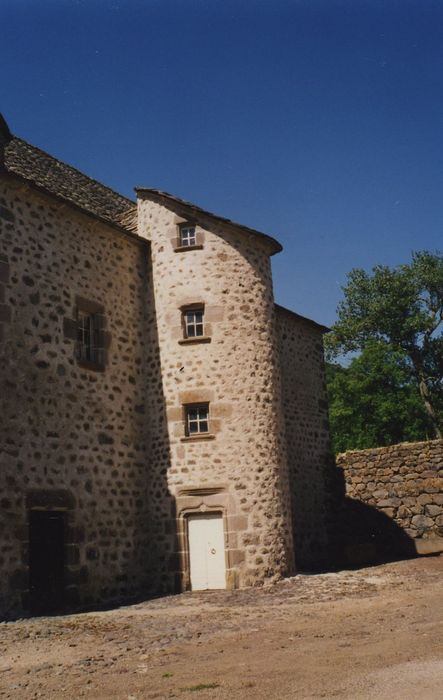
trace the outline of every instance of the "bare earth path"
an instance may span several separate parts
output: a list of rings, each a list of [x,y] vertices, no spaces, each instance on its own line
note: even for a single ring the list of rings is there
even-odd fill
[[[443,698],[443,556],[395,563],[353,572],[296,577],[269,588],[231,592],[190,593],[109,611],[20,621],[0,624],[0,697],[19,700],[89,698],[103,700],[144,700],[149,698],[212,699],[243,698],[250,699],[329,698],[375,698],[435,700]]]

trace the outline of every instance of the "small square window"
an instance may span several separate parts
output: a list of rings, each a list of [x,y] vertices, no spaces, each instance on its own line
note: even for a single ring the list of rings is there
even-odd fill
[[[195,246],[197,243],[196,229],[194,225],[188,224],[184,224],[180,226],[180,239],[179,244],[183,247],[188,247]]]
[[[185,406],[186,434],[187,436],[191,436],[209,433],[209,404],[203,404],[201,405]]]
[[[198,308],[194,309],[187,309],[183,310],[184,334],[185,338],[191,338],[202,337],[204,334],[204,324],[203,322],[204,312],[203,308]]]
[[[77,359],[81,362],[90,363],[96,365],[103,365],[103,349],[100,343],[100,329],[99,318],[97,314],[89,313],[78,308],[77,321]]]

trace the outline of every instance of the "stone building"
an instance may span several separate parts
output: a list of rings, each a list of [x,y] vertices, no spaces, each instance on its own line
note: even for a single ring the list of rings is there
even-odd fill
[[[274,304],[269,257],[282,250],[275,239],[154,189],[137,188],[135,203],[11,134],[3,119],[0,123],[0,552],[0,615],[5,616],[95,605],[179,590],[253,586],[305,569],[321,568],[327,558],[329,446],[322,343],[323,326]]]

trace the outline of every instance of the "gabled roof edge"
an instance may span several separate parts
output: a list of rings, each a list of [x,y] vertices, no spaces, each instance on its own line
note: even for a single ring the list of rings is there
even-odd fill
[[[323,333],[327,333],[331,331],[331,329],[309,318],[303,316],[285,307],[275,303],[274,305],[277,312],[283,312],[289,314],[294,317],[298,320],[306,323],[316,328],[319,332]]]
[[[161,201],[174,203],[188,210],[192,213],[205,216],[217,222],[228,225],[245,233],[259,237],[270,246],[271,250],[270,255],[273,255],[283,250],[282,245],[274,238],[267,234],[208,211],[194,204],[163,191],[151,188],[141,187],[135,187],[134,189],[137,194],[146,195],[150,198]]]

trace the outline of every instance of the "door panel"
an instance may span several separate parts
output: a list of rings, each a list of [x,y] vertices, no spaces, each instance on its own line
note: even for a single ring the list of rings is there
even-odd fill
[[[61,609],[63,605],[64,583],[64,556],[65,532],[64,513],[56,511],[30,511],[29,516],[29,560],[30,582],[30,595],[31,611],[36,614],[41,614],[55,612]]]
[[[225,589],[226,585],[223,519],[221,514],[216,513],[201,515],[193,515],[188,518],[188,530],[191,584],[192,590]]]

